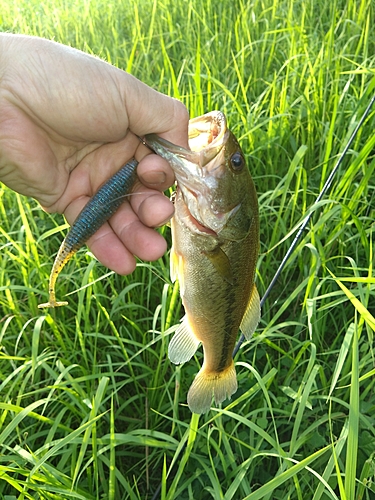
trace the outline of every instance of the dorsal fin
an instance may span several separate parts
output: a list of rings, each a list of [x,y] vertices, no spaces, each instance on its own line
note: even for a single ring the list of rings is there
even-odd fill
[[[261,314],[259,293],[258,293],[256,285],[254,283],[251,295],[240,326],[241,331],[247,340],[250,340],[259,322]]]

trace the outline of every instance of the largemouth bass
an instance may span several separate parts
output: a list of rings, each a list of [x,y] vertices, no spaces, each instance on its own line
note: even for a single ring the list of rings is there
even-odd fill
[[[144,142],[169,162],[177,178],[177,189],[175,197],[175,214],[171,222],[172,232],[172,245],[170,265],[171,280],[179,279],[180,293],[185,310],[185,316],[175,333],[169,345],[169,357],[172,362],[178,364],[188,361],[202,342],[204,357],[203,365],[189,389],[187,400],[191,412],[202,413],[208,412],[213,398],[217,405],[237,391],[237,379],[232,355],[239,329],[250,340],[260,318],[260,300],[254,281],[259,247],[259,222],[256,190],[239,144],[227,126],[224,114],[216,111],[191,120],[189,124],[189,144],[191,151],[178,147],[155,135],[147,135]]]

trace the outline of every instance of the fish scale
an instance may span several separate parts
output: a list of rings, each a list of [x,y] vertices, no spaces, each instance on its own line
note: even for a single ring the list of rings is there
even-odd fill
[[[136,168],[138,164],[137,160],[133,159],[127,163],[103,185],[84,207],[76,219],[62,243],[56,256],[50,276],[49,285],[49,302],[38,305],[39,308],[50,307],[55,307],[66,305],[67,301],[57,302],[55,296],[55,284],[58,276],[62,269],[70,259],[84,244],[117,210],[124,201],[124,197],[129,193],[135,182],[136,178]]]

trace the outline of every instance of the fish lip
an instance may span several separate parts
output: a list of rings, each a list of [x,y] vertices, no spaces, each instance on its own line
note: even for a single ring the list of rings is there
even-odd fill
[[[193,163],[197,163],[197,154],[193,151],[187,149],[183,147],[177,145],[161,137],[156,134],[146,134],[142,139],[143,144],[149,148],[155,153],[167,159],[167,157],[171,154],[185,160]],[[162,151],[163,155],[160,154]]]
[[[147,134],[144,139],[144,143],[157,154],[167,160],[175,175],[179,186],[182,191],[189,190],[197,197],[199,196],[199,181],[196,180],[202,177],[202,170],[199,165],[200,159],[196,152],[190,151],[184,148],[174,144],[154,134]]]
[[[218,155],[226,142],[228,134],[228,129],[225,115],[220,111],[213,111],[200,117],[190,120],[189,125],[189,145],[193,151],[195,151],[200,154],[201,166],[203,167],[215,157]]]

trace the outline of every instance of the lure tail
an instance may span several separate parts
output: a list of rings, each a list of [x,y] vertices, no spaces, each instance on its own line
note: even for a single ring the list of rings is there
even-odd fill
[[[65,265],[76,252],[78,248],[69,249],[66,245],[66,237],[61,245],[57,255],[55,259],[49,280],[49,301],[46,303],[39,304],[37,308],[54,307],[58,307],[67,305],[69,303],[66,301],[56,301],[55,292],[55,284],[58,276],[62,269]]]
[[[216,405],[218,405],[237,391],[237,382],[234,362],[232,361],[231,366],[220,372],[209,372],[204,365],[195,378],[189,390],[187,398],[188,406],[192,412],[200,414],[205,413],[210,409],[213,398]]]

